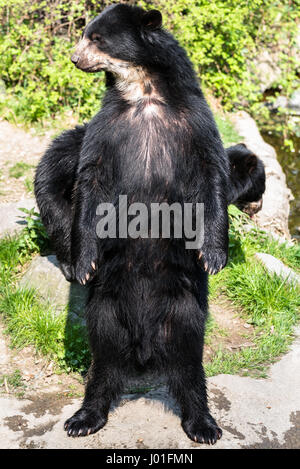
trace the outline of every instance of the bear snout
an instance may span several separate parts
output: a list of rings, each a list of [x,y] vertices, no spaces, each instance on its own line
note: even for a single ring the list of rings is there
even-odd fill
[[[74,53],[71,57],[71,61],[72,61],[75,66],[79,60],[79,55],[75,54]]]

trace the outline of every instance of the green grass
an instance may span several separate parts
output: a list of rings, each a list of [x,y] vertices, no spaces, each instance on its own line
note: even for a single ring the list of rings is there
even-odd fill
[[[241,142],[241,136],[238,134],[233,125],[230,121],[228,117],[222,116],[215,114],[214,116],[220,133],[223,141],[224,146],[228,146],[237,143]]]
[[[67,394],[69,398],[75,398],[84,397],[84,392],[80,391],[78,391],[78,386],[70,384],[69,386],[69,390]]]
[[[8,236],[0,240],[0,270],[1,280],[4,274],[10,269],[14,272],[19,262],[19,239],[16,237],[12,237]],[[1,289],[1,284],[0,287]]]
[[[8,375],[1,375],[0,378],[0,386],[3,386],[5,379],[7,382],[7,383],[10,387],[17,388],[22,386],[23,385],[22,380],[22,376],[20,370],[16,369],[14,372]]]
[[[63,315],[55,315],[55,312],[51,306],[43,304],[42,307],[37,299],[37,296],[34,290],[16,288],[9,291],[3,296],[0,302],[0,309],[5,315],[7,330],[10,334],[12,339],[12,345],[21,348],[29,344],[31,344],[43,354],[48,354],[51,358],[55,356],[61,357],[63,352],[62,345],[62,335],[64,331],[65,320]]]
[[[247,215],[243,213],[237,208],[234,205],[229,206],[230,226],[229,234],[230,242],[230,248],[229,252],[231,260],[239,261],[248,256],[248,258],[253,256],[257,252],[264,252],[276,257],[292,268],[297,272],[300,272],[300,244],[296,243],[292,245],[287,242],[279,242],[269,234],[259,228],[253,223],[251,221]]]
[[[30,259],[34,253],[40,251],[35,237],[29,243],[28,238],[32,233],[33,228],[27,228],[18,236],[5,238],[0,240],[0,312],[6,327],[6,331],[10,336],[12,346],[20,348],[31,345],[40,353],[56,361],[59,366],[68,371],[82,371],[86,369],[89,363],[90,357],[87,341],[86,334],[81,325],[68,320],[68,310],[57,312],[53,306],[42,301],[34,289],[23,289],[18,286],[19,272]],[[29,215],[29,221],[33,219]]]
[[[20,370],[16,369],[13,373],[0,375],[0,388],[4,388],[6,392],[14,392],[14,394],[18,397],[23,397],[25,392],[26,386],[23,382],[22,379],[22,375]]]
[[[211,345],[213,337],[217,335],[219,337],[224,337],[228,335],[228,331],[223,328],[220,327],[211,314],[209,314],[209,315],[206,322],[205,329],[205,344],[207,345]]]
[[[9,169],[9,176],[14,178],[18,179],[25,175],[28,171],[34,167],[34,166],[31,165],[24,162],[18,162]]]
[[[27,176],[24,182],[25,187],[28,193],[32,194],[34,191],[34,183],[32,178],[28,177]]]
[[[81,325],[72,323],[68,321],[68,310],[58,312],[50,305],[40,300],[36,291],[28,289],[22,289],[12,284],[1,289],[0,298],[0,312],[3,316],[6,327],[6,331],[10,336],[12,346],[21,349],[26,346],[31,345],[41,354],[47,356],[55,362],[66,371],[84,371],[88,366],[90,360],[86,335]]]
[[[254,327],[255,336],[250,339],[256,345],[234,353],[227,352],[220,349],[216,350],[212,362],[206,365],[207,375],[213,375],[217,373],[249,373],[257,369],[264,374],[266,365],[272,362],[279,356],[286,351],[293,338],[293,328],[299,319],[300,299],[300,287],[283,280],[277,276],[269,274],[254,257],[254,252],[261,251],[274,255],[297,270],[299,266],[299,245],[289,247],[287,244],[279,244],[264,233],[254,227],[251,231],[246,230],[242,222],[246,220],[244,214],[240,215],[235,207],[231,212],[230,245],[230,259],[227,267],[217,275],[210,278],[210,297],[211,301],[215,300],[222,294],[241,310],[243,319]]]
[[[289,283],[278,276],[268,274],[262,266],[253,262],[252,264],[248,263],[233,265],[227,270],[225,278],[226,286],[226,293],[228,297],[233,302],[243,307],[243,311],[249,318],[248,322],[256,326],[267,325],[267,327],[276,326],[281,327],[283,314],[285,319],[284,324],[289,325],[291,320],[294,325],[300,305],[299,289],[294,285]]]

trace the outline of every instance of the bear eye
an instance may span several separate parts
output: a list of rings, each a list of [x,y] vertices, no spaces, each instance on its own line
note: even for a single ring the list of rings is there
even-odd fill
[[[103,42],[103,40],[100,34],[96,33],[93,33],[92,36],[92,42],[97,43],[97,42],[99,43]]]

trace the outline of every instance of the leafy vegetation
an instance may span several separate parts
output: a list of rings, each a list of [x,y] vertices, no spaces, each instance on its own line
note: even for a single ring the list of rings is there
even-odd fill
[[[81,120],[90,118],[98,108],[104,88],[103,74],[85,74],[75,69],[70,60],[71,50],[86,23],[111,1],[79,0],[71,2],[64,0],[41,1],[17,0],[0,0],[0,50],[1,56],[0,71],[6,92],[1,87],[0,104],[4,116],[11,120],[21,120],[29,123],[49,119],[61,113],[71,113]],[[150,1],[135,1],[136,4],[150,8],[158,8],[163,12],[165,25],[172,31],[186,49],[205,87],[221,100],[226,109],[239,108],[249,104],[253,112],[267,113],[267,108],[260,105],[261,97],[258,83],[254,81],[249,64],[261,48],[277,45],[280,65],[282,73],[275,86],[289,94],[297,78],[297,64],[289,52],[295,43],[297,32],[297,15],[300,4],[298,0],[291,1],[281,0],[199,0],[190,2],[186,0],[154,0]]]
[[[15,388],[21,387],[22,385],[22,378],[20,370],[16,369],[12,374],[8,375],[2,375],[0,378],[0,387],[3,386],[5,379],[9,385]]]
[[[19,216],[27,223],[18,241],[18,250],[22,258],[37,252],[47,252],[50,248],[50,242],[44,226],[42,223],[38,212],[36,212],[34,208],[32,209],[21,208],[20,211],[24,213],[24,216]]]
[[[7,88],[7,94],[2,95],[2,111],[9,120],[22,120],[26,122],[32,122],[52,117],[63,109],[65,113],[71,109],[82,118],[90,117],[99,106],[99,102],[104,88],[103,80],[99,79],[99,75],[84,74],[75,69],[70,60],[71,50],[85,23],[93,14],[96,2],[92,1],[87,2],[80,0],[72,3],[65,1],[40,2],[24,0],[12,1],[0,0],[0,52],[3,58],[0,68],[1,76]]]
[[[221,115],[217,113],[216,112],[214,116],[220,133],[225,147],[242,141],[240,136],[236,131],[233,125],[226,115]]]

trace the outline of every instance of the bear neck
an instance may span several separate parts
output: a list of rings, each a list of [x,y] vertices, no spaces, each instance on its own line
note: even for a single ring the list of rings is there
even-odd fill
[[[121,74],[115,75],[115,86],[123,98],[124,99],[132,104],[136,104],[142,100],[152,101],[164,103],[164,98],[158,91],[156,82],[157,78],[156,76],[151,74],[142,67],[133,67],[133,66],[123,70]]]

